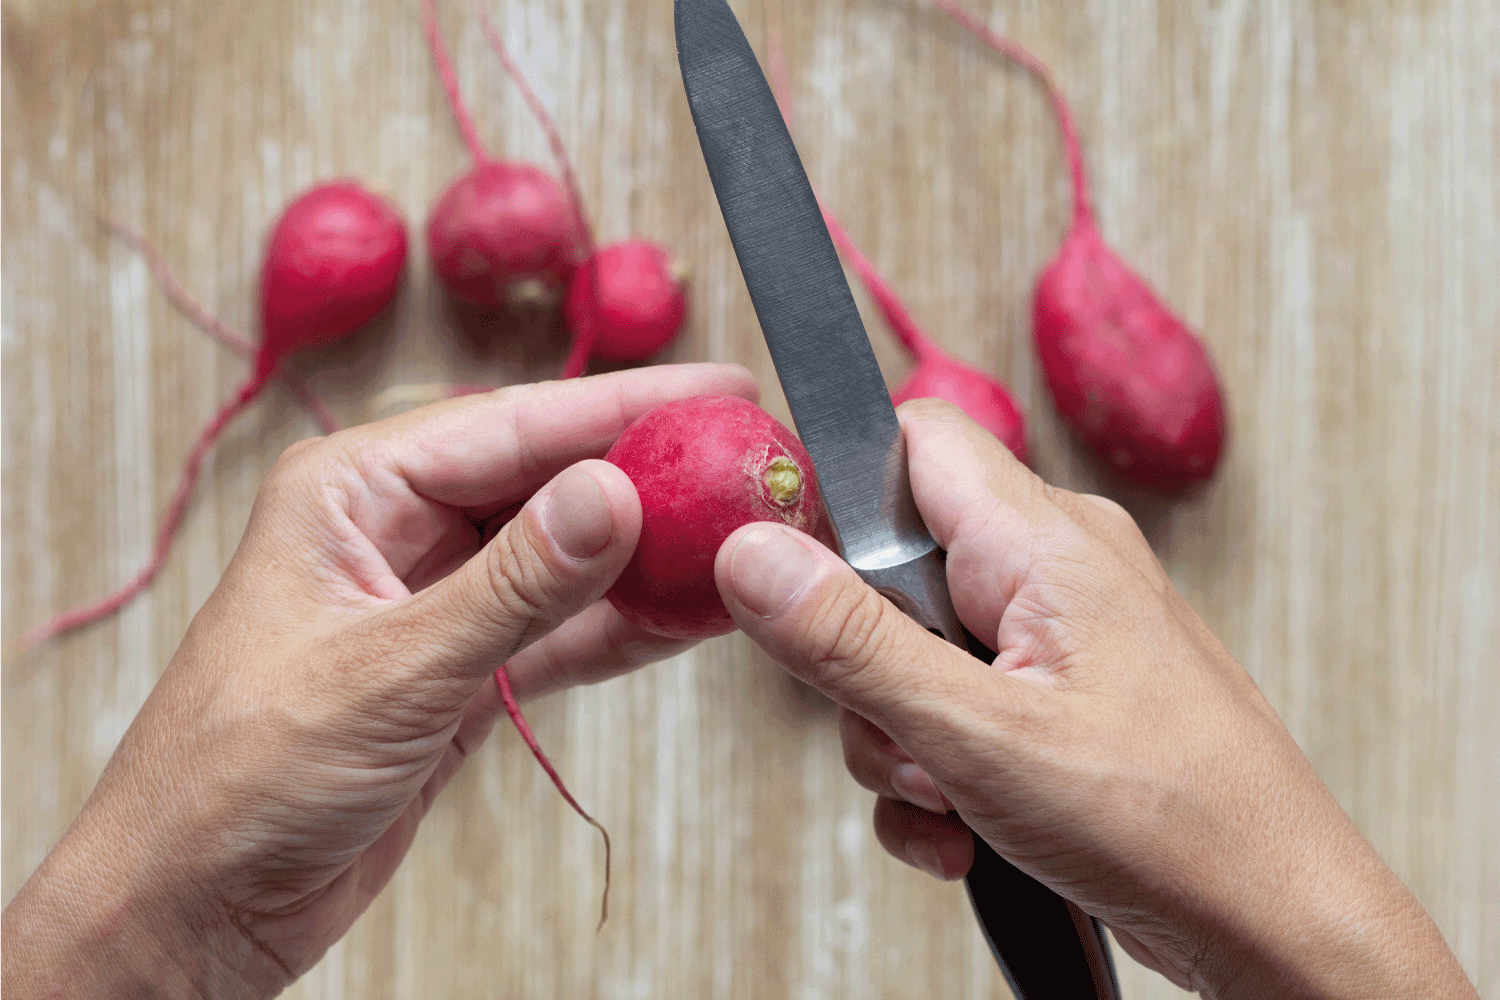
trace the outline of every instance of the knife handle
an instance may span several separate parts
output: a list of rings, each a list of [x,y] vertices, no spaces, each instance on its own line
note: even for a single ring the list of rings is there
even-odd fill
[[[1119,989],[1109,948],[1099,922],[999,856],[979,835],[973,834],[975,861],[965,880],[970,901],[992,954],[1018,1000],[1119,1000]],[[955,613],[947,585],[944,551],[937,547],[903,564],[856,572],[873,588],[924,627],[989,664],[997,655],[966,630]]]

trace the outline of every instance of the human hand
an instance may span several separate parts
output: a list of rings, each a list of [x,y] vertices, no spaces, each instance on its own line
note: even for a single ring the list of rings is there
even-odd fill
[[[993,667],[961,652],[907,619],[833,554],[801,535],[767,524],[749,525],[727,538],[716,563],[718,585],[738,625],[786,668],[839,703],[846,762],[855,779],[878,795],[874,827],[888,852],[943,879],[962,877],[974,859],[970,828],[1004,857],[1108,925],[1128,953],[1178,984],[1211,996],[1456,997],[1475,995],[1430,918],[1349,821],[1253,682],[1180,597],[1128,514],[1110,501],[1050,488],[954,407],[923,399],[900,408],[916,502],[947,557],[947,575],[957,613],[971,632],[999,651]]]
[[[601,597],[633,553],[642,517],[635,488],[619,469],[597,459],[636,416],[666,401],[706,393],[758,396],[748,372],[730,365],[665,366],[465,397],[289,448],[263,483],[239,549],[113,757],[78,820],[5,911],[5,995],[270,996],[309,968],[369,904],[398,866],[433,798],[491,728],[501,704],[492,672],[504,662],[518,698],[597,681],[686,647],[630,627]],[[484,527],[526,503],[486,544]]]

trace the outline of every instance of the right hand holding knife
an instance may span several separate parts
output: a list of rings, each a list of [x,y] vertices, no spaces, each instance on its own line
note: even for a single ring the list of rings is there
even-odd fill
[[[900,408],[913,489],[924,520],[948,555],[947,573],[954,604],[967,629],[1001,652],[990,667],[927,632],[870,589],[841,559],[804,535],[763,522],[731,535],[717,557],[718,584],[739,626],[791,672],[840,704],[846,762],[855,779],[878,795],[874,817],[877,836],[889,853],[942,879],[962,878],[975,856],[969,827],[1007,859],[1105,923],[1128,954],[1182,986],[1215,997],[1476,997],[1431,918],[1348,819],[1252,680],[1179,595],[1129,515],[1110,501],[1051,488],[1013,458],[1003,445],[949,405],[921,399]]]

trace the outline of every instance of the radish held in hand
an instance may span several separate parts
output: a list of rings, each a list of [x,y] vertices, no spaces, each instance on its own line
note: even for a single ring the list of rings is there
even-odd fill
[[[544,131],[564,181],[585,257],[569,277],[564,306],[565,319],[574,339],[561,376],[565,379],[583,374],[591,355],[618,362],[642,362],[669,344],[680,330],[686,311],[685,270],[664,248],[647,240],[631,239],[596,247],[571,162],[556,124],[529,84],[479,0],[473,2],[487,40]]]
[[[1061,416],[1123,477],[1170,493],[1212,476],[1222,452],[1226,430],[1221,386],[1203,343],[1104,242],[1093,215],[1078,137],[1070,110],[1046,67],[1026,50],[990,30],[954,0],[932,0],[940,8],[998,52],[1020,63],[1046,86],[1062,133],[1074,195],[1073,222],[1057,256],[1038,279],[1034,303],[1034,334],[1044,373]]]
[[[629,475],[639,494],[643,513],[641,534],[633,558],[605,596],[625,618],[648,631],[671,638],[701,639],[733,631],[733,622],[719,595],[713,572],[717,549],[733,530],[753,521],[779,521],[816,536],[824,517],[814,466],[798,438],[755,404],[737,397],[703,396],[665,404],[641,416],[620,436],[605,457]]]
[[[453,296],[477,308],[543,307],[555,304],[583,249],[583,233],[570,198],[559,182],[535,165],[494,160],[485,152],[468,109],[464,103],[437,24],[434,0],[423,0],[422,13],[427,39],[448,100],[474,162],[471,168],[451,183],[431,209],[427,230],[429,251],[437,276]]]
[[[919,328],[894,290],[848,235],[831,211],[819,204],[831,238],[879,306],[886,321],[917,364],[908,379],[891,394],[896,405],[914,398],[938,398],[954,404],[1002,441],[1021,462],[1029,464],[1024,413],[1002,383],[947,356],[938,345]],[[791,91],[783,59],[778,20],[772,18],[767,60],[778,104],[790,128],[794,118]]]
[[[208,451],[225,427],[257,396],[275,374],[283,358],[296,350],[329,342],[350,335],[384,309],[395,295],[405,263],[407,244],[403,219],[389,204],[354,181],[336,181],[312,188],[286,208],[269,238],[262,276],[262,336],[251,375],[202,430],[191,450],[158,535],[150,561],[125,587],[100,602],[62,614],[28,633],[22,641],[29,646],[117,611],[145,589],[163,566]]]

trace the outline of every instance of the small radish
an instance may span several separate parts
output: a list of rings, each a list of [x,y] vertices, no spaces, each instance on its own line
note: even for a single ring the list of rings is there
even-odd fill
[[[148,586],[165,562],[205,458],[220,433],[267,385],[288,353],[346,337],[385,309],[395,295],[405,263],[407,244],[403,220],[392,206],[354,181],[335,181],[311,188],[286,208],[269,237],[261,281],[262,339],[256,351],[252,374],[209,422],[194,443],[157,536],[151,560],[125,587],[99,602],[60,615],[30,631],[22,640],[27,647],[98,619],[121,608]]]
[[[436,20],[435,0],[422,0],[422,16],[429,47],[458,126],[473,159],[473,166],[450,184],[431,209],[427,228],[428,250],[439,279],[454,297],[481,309],[554,306],[583,250],[581,222],[567,193],[557,180],[535,165],[492,159],[484,149],[469,111],[463,100]]]
[[[914,398],[938,398],[955,404],[970,417],[1001,440],[1021,462],[1029,464],[1024,413],[1002,383],[947,356],[937,344],[919,328],[894,290],[848,235],[831,211],[820,204],[825,223],[835,244],[875,300],[887,322],[916,363],[911,375],[891,396],[896,405]],[[772,20],[767,56],[770,76],[782,114],[790,126],[794,120],[793,98],[783,56],[778,23]]]
[[[592,346],[591,354],[607,361],[628,362],[642,361],[666,347],[680,330],[686,311],[682,269],[660,245],[644,240],[626,240],[599,247],[581,264],[570,280],[564,302],[564,317],[580,342]]]
[[[642,239],[628,239],[596,248],[573,169],[555,122],[529,84],[479,0],[472,3],[487,40],[544,131],[563,177],[586,257],[568,279],[563,316],[573,335],[573,343],[561,377],[570,378],[583,373],[591,356],[618,362],[642,362],[669,344],[681,328],[686,313],[685,270],[661,245]]]
[[[1023,48],[989,29],[954,0],[932,0],[935,5],[999,53],[1019,63],[1042,82],[1054,106],[1070,169],[1074,203],[1073,221],[1058,253],[1038,279],[1034,301],[1034,334],[1040,360],[1058,410],[1071,427],[1124,478],[1170,493],[1211,477],[1222,453],[1226,431],[1222,391],[1210,357],[1201,341],[1103,241],[1094,216],[1077,131],[1069,108],[1046,66]]]
[[[632,559],[605,596],[626,619],[651,632],[671,638],[700,639],[731,632],[735,627],[716,587],[713,568],[718,547],[736,528],[754,521],[780,521],[816,537],[824,520],[815,469],[799,439],[761,408],[739,397],[701,396],[664,404],[639,417],[617,440],[605,457],[631,477],[640,497],[643,513],[641,535]]]

